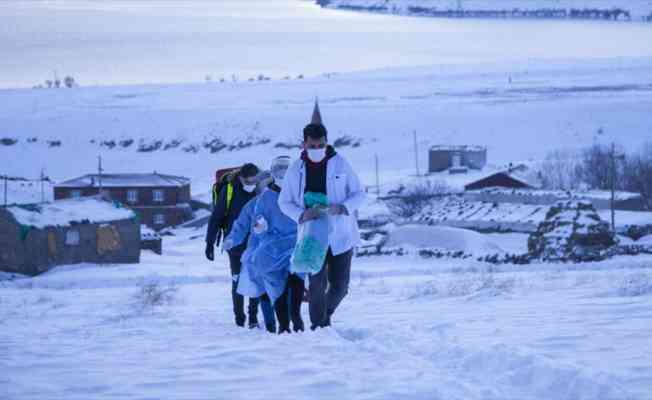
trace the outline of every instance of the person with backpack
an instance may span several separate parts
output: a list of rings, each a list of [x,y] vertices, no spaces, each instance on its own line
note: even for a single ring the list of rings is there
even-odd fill
[[[349,285],[351,264],[354,247],[360,242],[356,213],[364,201],[365,197],[359,178],[349,163],[328,144],[326,127],[322,124],[320,112],[316,102],[312,120],[303,130],[303,151],[300,159],[294,162],[287,171],[279,198],[280,210],[300,225],[323,217],[328,219],[327,244],[323,266],[319,271],[310,275],[309,282],[309,310],[312,330],[322,327],[330,326],[333,313],[347,294]],[[305,203],[309,199],[326,196],[328,205],[308,208]]]
[[[284,176],[290,163],[290,157],[282,156],[272,160],[270,171],[271,176],[265,190],[247,204],[234,224],[230,234],[225,238],[224,247],[229,249],[239,245],[249,237],[246,251],[242,258],[244,267],[238,287],[238,293],[269,298],[274,306],[279,325],[278,334],[290,333],[290,321],[295,332],[304,331],[304,324],[300,314],[304,290],[304,277],[289,273],[290,260],[296,241],[298,224],[281,212],[278,202]]]
[[[214,208],[207,229],[205,254],[208,260],[213,261],[216,244],[219,245],[219,236],[223,233],[225,238],[229,234],[243,207],[256,196],[257,177],[259,170],[257,166],[251,163],[246,163],[238,170],[226,175],[215,201]],[[241,257],[246,248],[246,242],[243,243],[228,250],[229,261],[232,279],[232,299],[236,325],[241,327],[245,326],[246,318],[244,310],[244,297],[237,292],[238,281],[242,266]],[[250,297],[248,306],[249,328],[258,328],[258,311],[259,299]]]

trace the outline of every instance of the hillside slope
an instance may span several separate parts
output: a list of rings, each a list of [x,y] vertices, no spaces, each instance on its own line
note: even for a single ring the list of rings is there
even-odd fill
[[[353,163],[367,185],[374,184],[374,153],[379,155],[382,185],[414,173],[413,131],[418,135],[420,172],[427,171],[427,149],[434,144],[474,144],[487,146],[490,164],[541,158],[550,150],[563,147],[578,148],[595,141],[615,141],[629,148],[636,148],[652,136],[652,122],[648,117],[652,104],[652,61],[619,59],[587,63],[569,62],[504,65],[442,66],[384,70],[292,81],[226,84],[197,84],[162,86],[93,87],[68,90],[0,90],[0,137],[12,138],[11,145],[0,145],[1,172],[7,175],[35,179],[45,168],[45,174],[56,181],[94,171],[101,153],[106,172],[155,171],[190,176],[193,180],[193,193],[206,192],[215,169],[251,161],[266,166],[272,156],[283,154],[297,156],[302,127],[309,121],[315,95],[319,96],[330,139]]]
[[[330,8],[390,13],[406,15],[421,15],[430,10],[467,10],[471,11],[488,10],[529,10],[556,9],[569,11],[573,9],[581,10],[586,9],[608,10],[619,9],[628,12],[633,19],[640,19],[652,15],[652,1],[648,0],[523,0],[502,0],[498,1],[492,0],[318,0],[317,3]],[[577,15],[577,18],[587,18],[590,16],[583,16]]]

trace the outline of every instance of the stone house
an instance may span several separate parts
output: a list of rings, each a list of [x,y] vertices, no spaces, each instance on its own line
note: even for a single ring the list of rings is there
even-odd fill
[[[29,275],[36,275],[46,271],[55,266],[82,263],[138,263],[140,259],[140,225],[135,213],[131,210],[97,198],[82,198],[57,201],[40,205],[0,207],[0,270]]]

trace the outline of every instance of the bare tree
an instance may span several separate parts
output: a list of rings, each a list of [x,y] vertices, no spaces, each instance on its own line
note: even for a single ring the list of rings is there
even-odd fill
[[[71,88],[75,86],[76,84],[75,79],[71,76],[66,76],[64,79],[64,84],[67,88]]]
[[[648,210],[652,210],[652,142],[647,142],[640,151],[628,157],[626,163],[624,170],[624,184],[626,190],[639,193],[643,199],[646,205]]]
[[[445,181],[425,181],[417,184],[404,190],[401,194],[388,199],[386,201],[388,207],[391,212],[401,218],[410,218],[414,216],[432,201],[445,195],[451,193],[451,190]]]
[[[539,175],[543,188],[551,190],[578,190],[582,185],[582,170],[580,156],[577,151],[563,150],[555,150],[548,153],[545,160],[540,164]]]
[[[582,152],[582,158],[581,173],[582,179],[591,189],[607,190],[611,190],[612,174],[612,169],[614,165],[612,162],[612,150],[607,146],[599,144],[594,144]],[[615,190],[624,190],[623,178],[622,180],[626,159],[622,157],[615,162]],[[616,152],[623,154],[622,148]]]

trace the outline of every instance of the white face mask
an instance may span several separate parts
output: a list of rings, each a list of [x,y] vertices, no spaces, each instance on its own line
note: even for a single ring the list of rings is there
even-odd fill
[[[282,178],[276,178],[275,180],[274,178],[274,183],[280,188],[284,187],[283,186],[284,179]]]
[[[324,148],[322,149],[307,149],[307,155],[309,159],[313,162],[318,163],[322,161],[326,156],[326,149]]]
[[[254,184],[252,185],[243,185],[243,189],[247,192],[249,193],[253,192],[256,188],[256,185]]]

